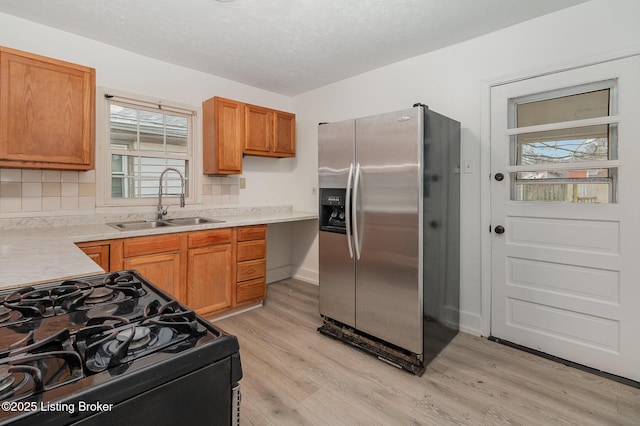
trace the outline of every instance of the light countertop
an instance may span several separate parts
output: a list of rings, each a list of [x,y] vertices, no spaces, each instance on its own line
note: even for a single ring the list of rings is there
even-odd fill
[[[246,208],[181,212],[181,216],[200,216],[221,220],[225,222],[185,226],[162,227],[153,229],[120,231],[106,224],[112,222],[122,222],[142,219],[130,215],[125,218],[119,217],[70,217],[23,219],[5,225],[0,230],[0,287],[11,287],[101,273],[105,272],[78,248],[74,243],[199,230],[309,220],[317,219],[317,214],[312,212],[298,212],[286,207],[268,208]]]

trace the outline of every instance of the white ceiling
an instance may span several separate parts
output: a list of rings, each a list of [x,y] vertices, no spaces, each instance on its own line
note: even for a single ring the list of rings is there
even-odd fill
[[[286,95],[294,95],[392,63],[447,46],[561,9],[582,3],[587,0],[237,0],[230,2],[209,0],[0,0],[0,11],[158,59]]]

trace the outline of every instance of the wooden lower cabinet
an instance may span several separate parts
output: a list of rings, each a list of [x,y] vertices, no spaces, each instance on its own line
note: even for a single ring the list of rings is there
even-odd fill
[[[252,226],[240,227],[237,230],[237,262],[236,285],[236,303],[243,303],[264,298],[266,294],[266,225],[256,225]]]
[[[177,253],[165,253],[139,256],[123,259],[123,265],[124,269],[135,269],[146,279],[161,289],[179,300],[185,300],[182,294],[181,275],[181,256],[179,252]]]
[[[259,301],[266,296],[266,225],[185,232],[102,241],[81,243],[76,244],[106,271],[115,271],[123,269],[135,269],[149,281],[199,313],[205,315],[220,313],[234,308],[238,305],[245,306]]]
[[[122,269],[136,269],[148,280],[183,303],[187,299],[183,283],[186,276],[186,270],[184,264],[184,255],[185,239],[183,233],[170,234],[130,238],[122,240]]]
[[[99,243],[97,244],[92,242],[90,243],[78,243],[77,246],[89,257],[103,269],[106,271],[110,271],[110,243]]]
[[[235,261],[234,251],[235,247],[235,229],[227,229],[196,231],[188,234],[188,263],[187,268],[188,272],[187,287],[187,305],[201,314],[207,314],[230,308],[234,303],[232,288],[234,283]]]
[[[210,312],[228,308],[232,305],[231,281],[232,277],[231,270],[232,254],[230,244],[189,250],[188,261],[187,304],[194,310],[202,310]]]

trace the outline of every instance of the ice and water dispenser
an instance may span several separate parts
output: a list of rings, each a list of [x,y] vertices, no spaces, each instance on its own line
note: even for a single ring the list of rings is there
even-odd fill
[[[345,210],[346,189],[326,188],[320,188],[320,230],[323,231],[346,234]]]

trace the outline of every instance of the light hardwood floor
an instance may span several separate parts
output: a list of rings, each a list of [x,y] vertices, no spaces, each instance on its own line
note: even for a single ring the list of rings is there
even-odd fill
[[[465,333],[460,333],[427,368],[423,377],[417,377],[386,364],[345,344],[320,334],[315,330],[322,324],[318,313],[317,286],[290,279],[268,285],[267,301],[264,307],[215,322],[217,326],[238,337],[244,376],[242,380],[241,424],[246,425],[585,425],[640,425],[640,390]]]

